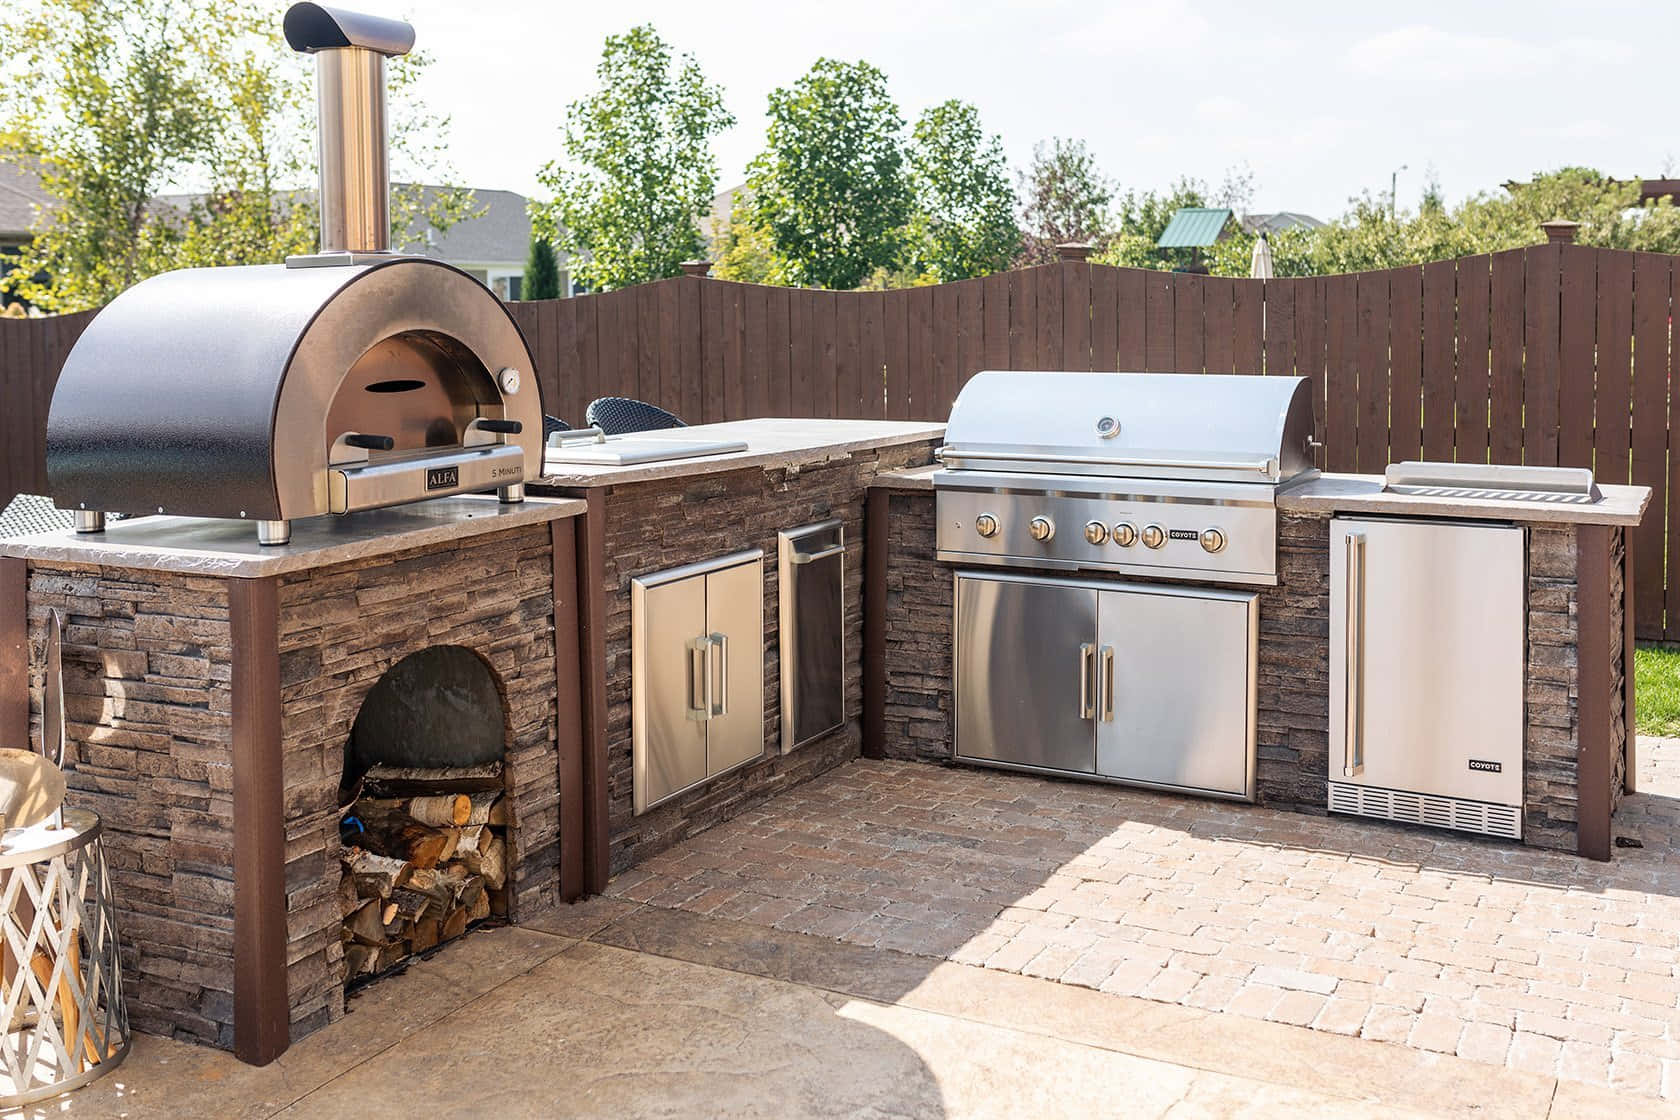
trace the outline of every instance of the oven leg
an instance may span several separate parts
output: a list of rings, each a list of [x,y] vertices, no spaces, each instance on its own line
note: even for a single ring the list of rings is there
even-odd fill
[[[291,522],[287,520],[258,520],[257,525],[257,533],[259,544],[266,546],[276,546],[288,544],[291,536]]]
[[[94,533],[103,532],[106,528],[106,515],[103,511],[80,509],[73,511],[75,533]]]
[[[525,498],[524,483],[519,483],[497,488],[498,498],[501,503],[508,504],[523,502]]]

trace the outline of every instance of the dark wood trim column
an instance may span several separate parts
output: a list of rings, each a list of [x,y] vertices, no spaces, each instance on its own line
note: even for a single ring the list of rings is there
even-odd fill
[[[884,757],[886,685],[885,650],[889,536],[890,490],[873,486],[867,493],[865,516],[865,563],[863,593],[863,640],[862,663],[863,708],[861,753],[865,758],[878,759]]]
[[[271,1062],[289,1047],[289,1007],[287,977],[287,902],[285,876],[285,812],[282,771],[280,672],[278,641],[278,579],[260,578],[228,581],[233,674],[231,682],[234,902],[234,1051],[239,1060],[259,1066]]]
[[[582,663],[580,659],[578,555],[576,523],[570,518],[551,521],[553,581],[558,783],[560,803],[559,840],[560,898],[572,902],[587,894],[585,871],[586,831],[584,750],[586,742]]]
[[[0,558],[0,747],[29,750],[29,658],[27,604],[28,563],[24,558]]]
[[[610,845],[608,803],[606,664],[606,636],[608,605],[604,560],[606,489],[598,487],[582,492],[588,507],[576,536],[583,731],[584,885],[587,893],[601,893],[610,878]]]
[[[1636,793],[1637,747],[1635,679],[1635,651],[1636,629],[1634,581],[1634,526],[1623,527],[1623,651],[1625,743],[1624,794]]]
[[[1581,525],[1577,531],[1577,616],[1578,732],[1577,755],[1577,851],[1583,857],[1607,861],[1611,855],[1610,821],[1612,768],[1611,661],[1612,643],[1622,640],[1611,628],[1610,534],[1618,530],[1602,525]]]

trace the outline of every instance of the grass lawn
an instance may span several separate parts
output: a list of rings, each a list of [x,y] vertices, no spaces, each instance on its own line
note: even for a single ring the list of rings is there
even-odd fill
[[[1680,736],[1680,650],[1640,647],[1635,650],[1636,725],[1638,734]]]

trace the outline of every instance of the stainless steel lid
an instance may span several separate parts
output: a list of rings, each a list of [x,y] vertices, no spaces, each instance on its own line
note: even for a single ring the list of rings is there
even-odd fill
[[[955,402],[940,455],[947,469],[1187,479],[1274,485],[1313,471],[1313,424],[1310,384],[1306,378],[1183,374],[984,371],[971,378]]]

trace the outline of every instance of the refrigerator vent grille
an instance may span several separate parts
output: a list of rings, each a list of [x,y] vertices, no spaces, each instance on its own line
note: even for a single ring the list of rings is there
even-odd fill
[[[1493,804],[1462,799],[1388,790],[1344,783],[1330,782],[1328,807],[1331,811],[1516,839],[1521,839],[1521,816],[1519,807]]]

